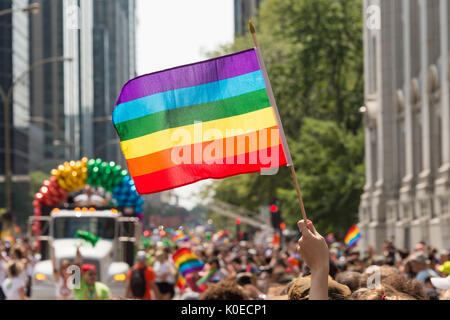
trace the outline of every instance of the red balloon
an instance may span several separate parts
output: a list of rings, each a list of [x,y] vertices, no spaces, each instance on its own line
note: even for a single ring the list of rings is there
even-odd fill
[[[42,193],[39,192],[35,194],[35,199],[38,200],[38,201],[42,199],[43,197]]]
[[[44,180],[43,184],[44,186],[48,186],[52,183],[48,180]]]
[[[34,199],[32,203],[33,207],[40,207],[41,206],[39,201],[35,200]]]
[[[35,209],[34,207],[34,215],[39,216],[37,215],[41,215],[42,212],[40,207],[36,207]]]

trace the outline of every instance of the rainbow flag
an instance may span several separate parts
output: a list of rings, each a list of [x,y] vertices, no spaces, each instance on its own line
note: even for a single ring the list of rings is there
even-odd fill
[[[299,267],[300,261],[300,256],[297,254],[292,254],[288,257],[287,262],[293,267]]]
[[[182,186],[201,180],[211,178],[219,179],[238,174],[262,171],[282,167],[292,162],[282,128],[278,127],[279,117],[259,49],[255,48],[225,56],[144,75],[131,80],[124,85],[115,105],[112,116],[114,125],[121,141],[121,147],[131,175],[140,194],[154,193]]]
[[[181,231],[176,231],[172,236],[173,241],[177,241],[176,242],[183,240],[184,236],[184,233]]]
[[[186,286],[186,282],[184,278],[179,274],[178,275],[176,285],[180,290],[183,290]]]
[[[208,273],[208,274],[199,279],[196,283],[199,286],[209,281],[214,275],[217,272],[218,268],[216,267],[214,268],[212,268]]]
[[[172,258],[180,274],[184,277],[188,274],[193,272],[202,270],[204,266],[204,263],[198,259],[198,257],[194,254],[193,254],[189,248],[181,248],[175,252]]]
[[[356,243],[361,237],[361,235],[359,229],[356,225],[353,225],[349,230],[346,236],[345,237],[344,241],[347,247],[350,247]]]

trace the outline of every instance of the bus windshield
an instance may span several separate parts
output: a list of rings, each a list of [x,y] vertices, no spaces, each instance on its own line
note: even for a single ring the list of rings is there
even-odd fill
[[[114,218],[100,217],[58,217],[54,219],[54,239],[69,238],[75,238],[75,233],[79,230],[87,231],[98,237],[102,239],[114,239],[115,220]]]

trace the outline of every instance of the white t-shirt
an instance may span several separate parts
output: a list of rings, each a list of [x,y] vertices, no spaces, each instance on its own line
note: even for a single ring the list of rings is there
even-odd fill
[[[155,281],[158,282],[164,282],[175,283],[174,275],[172,274],[169,262],[166,261],[162,263],[158,261],[156,261],[153,266],[153,268],[155,275]],[[163,278],[164,275],[168,275],[164,281]]]
[[[66,286],[64,284],[64,280],[60,274],[58,283],[56,284],[55,291],[56,295],[58,300],[71,300],[74,298],[73,295],[73,291]]]
[[[5,295],[7,300],[20,300],[21,298],[19,294],[19,290],[20,288],[24,288],[25,290],[25,283],[20,277],[17,277],[13,278],[8,278],[2,282],[2,289]]]

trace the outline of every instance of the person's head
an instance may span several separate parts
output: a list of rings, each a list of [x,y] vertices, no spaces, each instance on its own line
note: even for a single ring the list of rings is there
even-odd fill
[[[429,262],[426,255],[421,251],[419,251],[412,254],[409,258],[410,263],[411,261],[411,267],[413,272],[417,274],[418,273],[423,270],[427,269],[428,267]]]
[[[439,300],[450,300],[450,288],[446,290],[441,292],[440,297],[439,295]]]
[[[63,259],[60,263],[60,268],[59,272],[61,276],[65,277],[64,278],[69,276],[72,274],[67,271],[67,270],[70,265],[70,261],[66,259]]]
[[[240,258],[239,257],[235,257],[231,262],[231,264],[233,268],[235,271],[239,271],[242,267],[242,262]]]
[[[136,263],[140,265],[145,265],[146,263],[146,258],[147,256],[145,251],[141,250],[137,252],[136,259]],[[163,251],[158,249],[157,252],[162,252],[163,254]]]
[[[216,258],[214,258],[210,260],[209,263],[210,267],[213,268],[219,268],[220,266],[219,260]]]
[[[243,288],[236,283],[236,281],[230,280],[223,280],[217,283],[212,284],[200,295],[199,300],[248,300],[248,297]]]
[[[15,278],[19,276],[23,269],[23,266],[21,262],[12,260],[14,261],[9,262],[7,266],[7,269],[8,277],[13,278]]]
[[[418,300],[412,296],[402,292],[398,291],[392,287],[386,284],[380,284],[372,289],[366,288],[361,288],[357,290],[352,294],[352,298],[356,300]]]
[[[367,288],[372,289],[379,285],[386,285],[393,288],[397,291],[401,292],[419,300],[426,299],[426,293],[421,283],[417,281],[412,279],[408,279],[402,275],[399,274],[396,269],[390,266],[384,266],[380,267],[376,266],[372,266],[361,276],[360,283],[361,288]],[[374,273],[379,273],[379,277],[378,276]],[[379,279],[379,282],[375,281]]]
[[[438,257],[439,255],[439,262],[440,264],[444,264],[445,262],[450,261],[450,250],[446,249],[448,250],[444,250],[440,251]]]
[[[345,271],[337,274],[335,280],[339,283],[348,286],[352,292],[353,292],[360,288],[360,280],[362,276],[362,274],[358,272],[352,271]]]
[[[97,279],[97,273],[96,266],[92,264],[86,264],[82,265],[82,274],[83,278],[87,285],[94,285]]]
[[[12,259],[15,260],[20,260],[24,258],[24,251],[22,247],[20,246],[17,246],[13,247],[11,254]]]
[[[311,282],[311,278],[309,277],[300,277],[296,279],[289,290],[288,294],[289,300],[308,300]],[[329,300],[348,300],[351,295],[351,290],[345,285],[339,283],[331,279],[331,277],[328,277],[328,296]]]
[[[155,254],[155,256],[156,260],[160,262],[164,262],[166,259],[166,255],[164,251],[160,249],[158,249]],[[139,263],[139,258],[138,261]],[[145,258],[144,259],[145,261]]]

